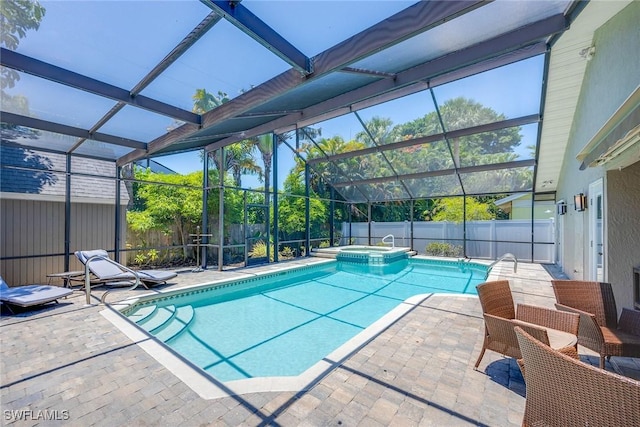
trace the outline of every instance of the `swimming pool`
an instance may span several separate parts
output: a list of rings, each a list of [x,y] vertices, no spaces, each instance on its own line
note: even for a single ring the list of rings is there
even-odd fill
[[[251,278],[198,287],[140,299],[123,310],[123,314],[182,356],[217,380],[223,383],[257,378],[298,376],[390,312],[411,297],[433,293],[475,294],[475,286],[486,279],[487,267],[476,263],[440,261],[413,258],[388,264],[374,265],[334,261]]]

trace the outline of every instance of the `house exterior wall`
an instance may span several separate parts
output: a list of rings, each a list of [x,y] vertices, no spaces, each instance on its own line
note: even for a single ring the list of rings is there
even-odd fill
[[[614,290],[619,309],[633,306],[633,292],[632,288],[633,278],[632,270],[634,266],[640,266],[640,161],[622,170],[612,170],[607,173],[607,186],[606,190],[609,206],[607,219],[608,237],[608,244],[607,248],[609,272],[607,280],[613,284],[617,284]]]
[[[622,176],[612,173],[607,174],[605,167],[589,167],[581,171],[576,156],[634,90],[640,82],[640,56],[637,51],[640,44],[640,3],[633,2],[598,29],[594,35],[595,54],[587,66],[557,188],[557,200],[566,199],[568,207],[564,220],[564,234],[563,270],[571,278],[589,280],[589,257],[590,253],[589,216],[588,211],[578,212],[574,210],[573,195],[580,193],[588,194],[589,184],[599,179],[604,179],[605,263],[604,280],[612,282],[619,308],[632,305],[630,277],[633,263],[640,264],[637,240],[625,250],[635,253],[635,258],[630,254],[621,260],[613,257],[618,255],[614,246],[618,245],[617,239],[632,225],[636,227],[639,220],[637,198],[634,210],[624,211],[626,203],[620,204],[621,200],[627,198],[632,201],[640,183],[635,172],[622,171]],[[625,218],[625,212],[635,212],[634,217]],[[617,185],[621,181],[627,181],[625,186]],[[637,163],[630,168],[638,168]]]

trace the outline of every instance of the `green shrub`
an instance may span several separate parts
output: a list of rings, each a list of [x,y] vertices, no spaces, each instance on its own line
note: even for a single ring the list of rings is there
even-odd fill
[[[152,249],[148,251],[147,256],[150,263],[155,263],[159,258],[159,254],[157,250],[153,249]]]
[[[248,256],[252,258],[263,258],[267,256],[267,247],[264,241],[258,240],[254,245],[250,251],[249,250]],[[273,257],[274,251],[273,245],[270,245],[270,261],[273,261]]]
[[[439,242],[431,242],[426,247],[426,255],[449,257],[457,257],[462,256],[463,250],[462,246],[458,246],[447,243]]]
[[[283,259],[291,259],[295,258],[295,250],[287,246],[285,246],[279,253],[280,258]]]
[[[139,265],[143,265],[146,261],[146,257],[144,253],[141,252],[135,255],[134,262]]]

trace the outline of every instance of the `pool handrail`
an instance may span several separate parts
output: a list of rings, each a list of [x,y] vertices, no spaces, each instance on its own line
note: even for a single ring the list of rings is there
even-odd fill
[[[90,298],[90,292],[91,288],[89,264],[93,261],[97,259],[102,259],[119,267],[127,272],[131,273],[135,277],[135,281],[133,285],[127,290],[130,291],[135,289],[141,284],[140,277],[138,273],[112,260],[108,257],[101,255],[95,255],[87,259],[84,266],[85,291],[86,297],[86,305],[91,305]],[[105,302],[107,294],[109,294],[112,290],[108,290],[103,293],[100,301],[102,304],[106,304]]]
[[[385,240],[390,239],[391,241],[391,247],[394,248],[395,248],[395,238],[393,234],[388,234],[381,239],[382,243],[390,243]]]
[[[497,263],[502,261],[508,259],[512,260],[514,263],[514,273],[517,273],[517,266],[518,262],[517,258],[514,254],[510,253],[505,253],[490,264],[487,272],[488,274]]]

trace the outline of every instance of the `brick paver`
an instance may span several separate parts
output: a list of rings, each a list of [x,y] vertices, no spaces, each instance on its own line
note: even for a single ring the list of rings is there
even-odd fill
[[[78,292],[57,306],[0,319],[2,425],[139,426],[263,425],[304,426],[334,425],[347,426],[405,426],[478,425],[503,426],[520,425],[525,402],[522,376],[513,360],[488,351],[477,372],[472,368],[482,344],[482,319],[478,298],[438,295],[428,298],[306,391],[258,393],[204,400],[99,314],[103,306],[85,306],[85,296]],[[515,301],[553,307],[550,273],[540,265],[520,263],[517,274],[512,272],[512,263],[497,264],[491,277],[511,280]],[[261,268],[221,272],[209,271],[199,273],[183,272],[168,288],[255,273]],[[614,363],[631,376],[640,377],[640,365],[636,359],[618,359]],[[111,302],[141,291],[115,291],[108,296]],[[583,359],[597,365],[597,358],[580,347]],[[97,290],[93,296],[96,302],[102,292]]]

